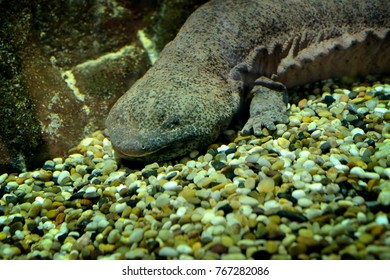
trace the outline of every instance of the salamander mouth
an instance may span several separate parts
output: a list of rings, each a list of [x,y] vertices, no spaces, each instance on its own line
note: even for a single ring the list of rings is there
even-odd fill
[[[157,149],[152,150],[142,149],[129,149],[123,150],[118,147],[114,147],[115,151],[120,158],[131,161],[140,161],[144,162],[159,161],[171,160],[172,158],[176,158],[185,155],[193,150],[198,148],[200,142],[196,140],[192,139],[189,141],[176,141],[167,145],[162,146]]]
[[[150,151],[142,150],[130,150],[122,151],[116,148],[114,148],[120,157],[128,159],[134,159],[132,158],[139,159],[152,155],[153,155],[159,152],[160,151],[167,149],[169,149],[170,145],[168,145],[166,146],[161,147],[158,149]]]

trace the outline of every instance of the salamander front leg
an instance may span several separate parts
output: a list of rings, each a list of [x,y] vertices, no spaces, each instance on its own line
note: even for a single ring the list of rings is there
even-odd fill
[[[250,106],[250,117],[242,130],[242,134],[249,134],[253,133],[254,135],[258,136],[263,134],[262,130],[264,127],[270,130],[275,130],[276,128],[275,124],[288,122],[286,103],[287,99],[287,92],[285,86],[282,84],[271,80],[267,78],[261,77],[255,81],[255,84],[251,92],[252,98]]]

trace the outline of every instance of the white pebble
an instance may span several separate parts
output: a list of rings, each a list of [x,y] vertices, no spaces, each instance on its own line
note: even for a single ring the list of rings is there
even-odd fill
[[[160,194],[162,195],[158,196],[155,202],[156,207],[160,208],[166,205],[170,204],[170,197],[166,194]]]
[[[353,137],[357,135],[357,134],[364,135],[365,133],[363,129],[359,128],[355,128],[351,130],[351,134]]]
[[[229,149],[229,146],[225,145],[222,145],[216,149],[218,150],[216,151],[220,152],[224,152]]]
[[[8,175],[9,174],[5,173],[1,175],[0,178],[0,184],[1,184],[7,179]]]
[[[247,217],[251,214],[252,214],[253,210],[252,209],[249,205],[241,205],[240,207],[240,211],[243,215]]]
[[[317,124],[315,122],[311,122],[311,124],[310,122],[307,128],[309,131],[312,131],[316,129],[317,128]]]
[[[378,196],[377,201],[381,203],[383,205],[390,205],[390,191],[382,191]]]
[[[357,215],[357,219],[360,223],[364,223],[368,220],[367,219],[366,215],[362,212],[358,212]]]
[[[211,221],[215,218],[215,214],[212,210],[208,210],[204,212],[201,221],[204,224],[211,223]]]
[[[308,184],[306,185],[309,190],[313,192],[318,192],[322,191],[323,185],[320,183],[310,183],[312,184]]]
[[[127,204],[125,203],[117,203],[115,206],[115,212],[119,214],[122,213],[125,208],[126,208]]]
[[[329,158],[330,162],[334,165],[332,166],[341,165],[341,163],[337,158],[336,156],[332,154]]]
[[[379,214],[375,219],[375,223],[379,225],[388,225],[389,223],[387,215],[383,214]]]
[[[349,167],[346,165],[341,164],[337,164],[333,166],[338,170],[343,171],[349,171]]]
[[[36,202],[40,204],[43,204],[44,198],[43,198],[39,196],[38,195],[35,199]]]
[[[376,173],[372,172],[366,172],[360,167],[356,166],[352,168],[350,172],[351,174],[356,175],[360,178],[373,179],[380,179],[380,175]]]
[[[306,196],[306,194],[304,190],[298,189],[299,190],[294,190],[292,193],[292,197],[296,198],[294,199],[299,199]]]
[[[255,206],[259,205],[259,201],[257,199],[247,196],[241,196],[239,199],[240,203],[246,205]]]
[[[312,200],[308,199],[310,198],[303,197],[301,198],[299,198],[297,203],[298,203],[299,206],[303,207],[307,208],[305,207],[309,207],[313,204]]]
[[[186,207],[182,206],[181,208],[180,206],[177,210],[176,215],[179,217],[181,217],[186,213],[187,209]]]
[[[170,257],[177,257],[178,255],[178,253],[174,248],[170,247],[165,247],[161,248],[158,254],[161,256]]]
[[[181,190],[182,188],[182,186],[178,185],[179,184],[175,181],[170,181],[166,183],[162,186],[163,189],[168,190],[176,191],[177,190]]]
[[[264,203],[264,209],[266,213],[266,214],[270,214],[275,213],[280,209],[280,204],[275,200],[269,200]]]
[[[383,174],[386,175],[390,180],[390,168],[388,168],[390,167],[386,168],[383,170]]]
[[[58,184],[62,186],[66,184],[71,181],[71,179],[69,171],[63,170],[65,171],[61,171],[57,179]]]
[[[222,225],[226,224],[226,220],[225,217],[221,216],[216,216],[211,220],[211,224],[214,225]]]
[[[377,107],[374,110],[374,114],[379,117],[382,118],[383,118],[385,114],[389,111],[387,108],[383,108]]]
[[[181,244],[176,247],[177,252],[178,252],[182,254],[191,254],[193,251],[191,247],[189,245],[185,244]]]
[[[143,237],[144,231],[142,228],[135,228],[131,234],[130,234],[129,238],[129,242],[132,243],[137,243],[141,241]]]
[[[307,170],[309,170],[315,166],[315,162],[312,160],[306,160],[303,164],[302,166]]]
[[[309,209],[305,209],[304,214],[309,220],[312,219],[313,219],[322,215],[323,215],[323,211],[321,209],[307,208]]]
[[[86,188],[85,193],[92,193],[96,192],[96,187],[92,186],[90,186]]]

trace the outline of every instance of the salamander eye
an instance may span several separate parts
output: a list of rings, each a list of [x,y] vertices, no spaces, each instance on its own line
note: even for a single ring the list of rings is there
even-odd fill
[[[179,118],[171,117],[166,119],[162,122],[162,126],[165,128],[169,129],[173,129],[179,126],[181,123]]]

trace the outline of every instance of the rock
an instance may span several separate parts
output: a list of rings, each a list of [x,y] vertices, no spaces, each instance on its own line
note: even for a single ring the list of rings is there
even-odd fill
[[[260,181],[257,187],[257,189],[259,192],[270,193],[268,192],[273,192],[275,185],[274,179],[267,177],[264,178],[260,179]]]
[[[129,237],[129,242],[132,243],[137,243],[141,241],[143,237],[144,231],[144,229],[140,228],[135,228]]]
[[[178,254],[177,250],[171,247],[164,247],[160,249],[158,254],[161,256],[169,257],[173,257],[173,258],[178,256]]]
[[[40,0],[33,2],[24,0],[17,2],[1,2],[0,9],[7,12],[2,14],[2,27],[5,31],[0,34],[0,39],[5,48],[1,55],[1,79],[3,96],[0,102],[0,151],[2,155],[0,162],[0,172],[9,171],[17,171],[36,168],[49,158],[66,155],[84,136],[104,127],[104,120],[112,104],[146,71],[150,64],[148,57],[136,35],[137,29],[145,24],[143,18],[134,16],[137,12],[132,11],[134,4],[125,6],[97,1],[64,3],[60,2],[52,3],[46,0]]]

